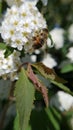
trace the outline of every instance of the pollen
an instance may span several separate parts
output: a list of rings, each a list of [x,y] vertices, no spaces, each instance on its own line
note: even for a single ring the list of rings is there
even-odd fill
[[[16,21],[15,20],[14,25],[18,25],[18,21]]]
[[[18,44],[20,44],[20,40],[17,39],[16,42]]]
[[[14,30],[10,30],[10,34],[13,35],[14,35]]]
[[[24,35],[22,36],[27,36],[29,34],[26,32],[21,33]]]
[[[28,27],[28,25],[30,24],[26,23],[25,22],[24,27]]]
[[[33,20],[33,23],[36,24],[37,24],[36,20]]]
[[[26,15],[26,13],[24,12],[21,14],[24,18]]]

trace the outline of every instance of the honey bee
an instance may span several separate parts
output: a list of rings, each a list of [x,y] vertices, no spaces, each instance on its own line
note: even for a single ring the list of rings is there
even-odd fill
[[[44,28],[38,32],[36,32],[36,33],[32,40],[33,40],[33,46],[32,46],[35,51],[35,49],[39,49],[47,42],[48,34],[48,29],[46,28]]]

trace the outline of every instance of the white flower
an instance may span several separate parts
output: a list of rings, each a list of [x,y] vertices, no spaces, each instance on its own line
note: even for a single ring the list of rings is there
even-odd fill
[[[73,108],[73,97],[69,94],[66,93],[62,91],[58,91],[51,99],[50,104],[52,106],[58,107],[57,108],[62,111],[66,110],[67,112],[72,106]]]
[[[64,33],[64,30],[61,28],[54,28],[54,29],[50,31],[50,34],[54,43],[55,48],[58,49],[62,48],[64,43],[64,35],[63,37]],[[50,39],[47,44],[49,45],[50,43]]]
[[[38,49],[36,49],[35,52],[36,55],[40,54],[42,52]]]
[[[46,54],[43,60],[42,59],[42,63],[48,67],[52,68],[56,66],[57,64],[57,63],[54,58],[51,58],[53,57],[49,54]]]
[[[1,29],[0,31],[1,35],[4,40],[5,43],[6,41],[6,44],[14,48],[17,48],[20,52],[23,48],[25,52],[29,52],[29,50],[32,50],[32,45],[34,44],[32,38],[33,40],[33,36],[34,36],[36,31],[40,31],[39,30],[47,27],[46,22],[41,13],[40,13],[34,3],[33,5],[32,2],[25,2],[25,4],[23,4],[19,7],[15,6],[15,5],[11,7],[11,8],[7,10],[4,21],[2,23]]]
[[[18,75],[16,74],[19,67],[21,63],[20,60],[19,56],[20,56],[20,53],[14,50],[14,52],[6,58],[4,57],[4,52],[5,52],[5,50],[0,50],[0,77],[3,77],[4,79],[7,79],[7,78],[13,79],[13,78],[10,77],[12,76],[13,73],[14,77],[16,77],[16,78],[14,78],[14,79],[17,79],[17,76],[15,76],[15,75]],[[14,74],[15,74],[15,75]]]
[[[19,6],[26,0],[5,0],[9,6],[11,6],[15,5]]]
[[[39,0],[5,0],[9,6],[11,6],[15,5],[19,6],[23,3],[28,2],[30,2],[36,5]],[[41,0],[44,6],[46,6],[48,2],[48,0]]]
[[[73,47],[71,47],[70,46],[69,51],[66,56],[66,57],[70,59],[71,62],[73,62]]]
[[[71,24],[68,30],[68,37],[71,43],[72,41],[73,43],[73,24]]]
[[[37,56],[35,55],[31,55],[30,58],[32,62],[36,62],[37,58]]]
[[[13,6],[14,5],[19,6],[24,3],[26,2],[30,2],[34,4],[35,4],[39,1],[37,0],[5,0],[9,6]]]

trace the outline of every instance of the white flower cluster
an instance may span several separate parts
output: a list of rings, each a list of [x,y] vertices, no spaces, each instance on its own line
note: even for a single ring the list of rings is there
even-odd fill
[[[60,28],[55,28],[51,30],[50,33],[51,36],[54,43],[54,46],[57,50],[63,47],[64,43],[64,33],[65,33],[64,29]],[[49,42],[51,42],[49,38],[47,44],[49,47],[51,43]]]
[[[72,63],[73,63],[73,47],[71,47],[70,46],[69,51],[66,56],[68,58],[69,58]]]
[[[62,91],[58,91],[51,99],[50,104],[51,106],[55,106],[57,108],[62,111],[66,110],[67,111],[71,108],[73,108],[73,96],[71,96],[71,95],[66,93]]]
[[[52,68],[56,66],[57,64],[57,63],[53,57],[49,54],[47,54],[42,61],[43,64],[48,67]]]
[[[4,78],[5,79],[10,78],[11,80],[18,79],[17,75],[17,71],[21,63],[20,60],[19,55],[20,57],[20,53],[15,50],[14,51],[13,53],[6,58],[5,57],[4,52],[6,51],[4,50],[0,50],[0,77]]]
[[[22,4],[23,0],[5,0],[9,6],[15,5],[20,6]]]
[[[9,9],[8,9],[6,14],[5,17],[4,22],[3,20],[0,32],[3,39],[6,43],[8,45],[14,48],[17,48],[20,52],[23,48],[25,52],[27,52],[32,49],[33,42],[32,38],[35,34],[37,30],[38,31],[40,29],[46,28],[47,24],[46,26],[46,22],[42,15],[38,10],[37,8],[33,3],[29,2],[25,2],[25,4],[23,4],[19,7],[15,6],[13,6]]]
[[[28,2],[32,2],[36,5],[39,0],[5,0],[9,6],[11,6],[15,5],[19,6],[23,3],[27,1]],[[44,6],[46,6],[48,2],[48,0],[41,0]]]
[[[73,42],[73,24],[71,24],[68,30],[68,37],[70,42]]]

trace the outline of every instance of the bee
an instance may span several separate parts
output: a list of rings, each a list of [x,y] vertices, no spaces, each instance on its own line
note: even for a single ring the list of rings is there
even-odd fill
[[[36,31],[35,37],[34,35],[32,41],[33,39],[33,46],[32,46],[35,51],[35,49],[39,49],[47,42],[48,34],[48,29],[47,28],[43,28],[43,29],[37,32]]]

